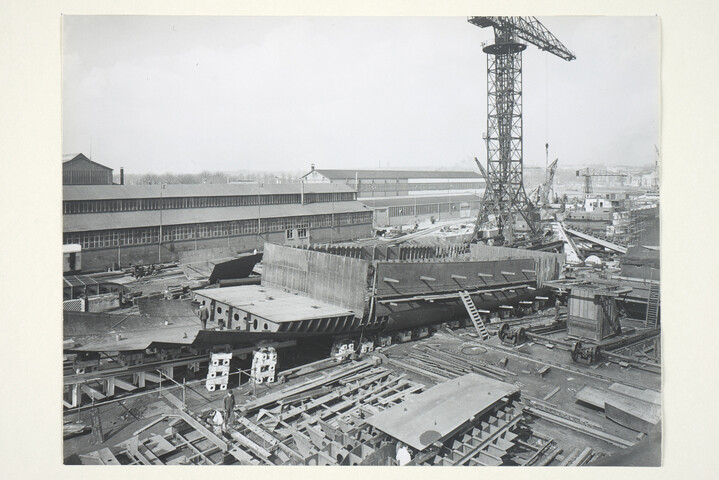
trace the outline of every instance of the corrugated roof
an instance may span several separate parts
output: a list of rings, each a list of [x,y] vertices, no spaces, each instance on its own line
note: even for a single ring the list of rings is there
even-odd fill
[[[121,286],[118,283],[110,281],[97,281],[92,277],[84,275],[75,275],[71,276],[63,276],[63,287],[76,287],[80,286],[103,285],[114,285]]]
[[[163,210],[64,215],[63,220],[63,229],[65,233],[75,232],[156,226],[160,225],[160,215],[162,215],[162,224],[166,226],[188,224],[241,220],[257,219],[259,213],[262,218],[274,218],[313,215],[348,213],[370,211],[369,207],[357,201],[337,202],[316,203],[305,205],[293,204],[283,205],[253,206],[182,209],[173,209]]]
[[[316,169],[315,171],[330,179],[352,179],[356,178],[363,179],[399,179],[422,178],[456,178],[479,179],[483,178],[479,173],[471,171],[457,171],[403,170],[362,170],[340,169]]]
[[[455,195],[429,196],[408,196],[381,198],[359,198],[362,203],[374,208],[382,207],[403,206],[423,205],[441,203],[447,203],[451,201],[452,203],[478,201],[482,199],[479,196],[471,194],[459,194]]]
[[[100,283],[93,278],[88,276],[81,275],[77,276],[63,276],[63,286],[66,287],[84,286],[91,285],[99,285]]]
[[[166,198],[177,197],[199,197],[257,195],[259,190],[259,195],[286,194],[298,194],[302,191],[300,183],[274,184],[267,184],[260,186],[256,183],[244,183],[240,184],[167,184],[163,190],[160,185],[63,185],[63,201],[85,200],[158,198],[161,196]],[[354,192],[355,190],[346,185],[314,183],[312,184],[305,184],[304,193],[333,193]]]

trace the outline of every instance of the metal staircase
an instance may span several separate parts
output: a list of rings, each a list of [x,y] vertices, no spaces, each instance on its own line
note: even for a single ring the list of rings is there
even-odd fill
[[[470,295],[467,291],[460,291],[459,293],[463,303],[476,329],[480,339],[484,341],[489,338],[489,334],[483,321]]]
[[[650,287],[645,320],[645,326],[657,327],[658,323],[658,316],[660,297],[660,283],[652,281],[650,276]]]

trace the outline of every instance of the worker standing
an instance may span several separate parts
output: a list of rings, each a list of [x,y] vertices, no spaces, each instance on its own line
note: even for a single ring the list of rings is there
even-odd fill
[[[396,460],[399,466],[403,466],[410,462],[412,458],[408,448],[400,441],[397,446],[396,455]]]
[[[201,322],[201,326],[202,330],[205,330],[207,326],[207,322],[209,318],[209,311],[206,305],[205,301],[202,301],[199,311],[199,317]]]
[[[233,418],[233,414],[235,405],[235,399],[231,391],[228,390],[227,395],[224,399],[223,405],[225,410],[225,425],[230,426]]]

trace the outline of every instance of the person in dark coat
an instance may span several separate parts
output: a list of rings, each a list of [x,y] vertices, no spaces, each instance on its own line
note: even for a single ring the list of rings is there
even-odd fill
[[[232,418],[234,411],[235,403],[235,399],[231,391],[228,390],[227,395],[224,399],[223,404],[225,412],[225,425],[227,426],[231,425]]]
[[[199,317],[201,322],[201,326],[202,330],[205,330],[207,326],[207,322],[209,318],[209,311],[205,303],[205,301],[203,301],[200,306],[199,312]]]

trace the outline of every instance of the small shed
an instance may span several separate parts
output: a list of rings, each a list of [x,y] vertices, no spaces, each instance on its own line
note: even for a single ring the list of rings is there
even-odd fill
[[[63,155],[63,185],[113,185],[113,169],[93,161],[83,154],[77,154]]]
[[[63,247],[63,273],[73,273],[81,271],[81,253],[82,247],[78,244],[65,244]]]
[[[616,297],[629,292],[632,288],[621,288],[607,285],[584,284],[571,287],[571,291],[568,301],[568,317],[567,324],[569,336],[599,342],[620,332],[616,302]]]
[[[87,297],[111,293],[120,294],[129,294],[129,289],[125,286],[115,282],[100,280],[99,281],[92,277],[85,275],[65,275],[63,278],[63,295],[65,300],[83,297]]]

